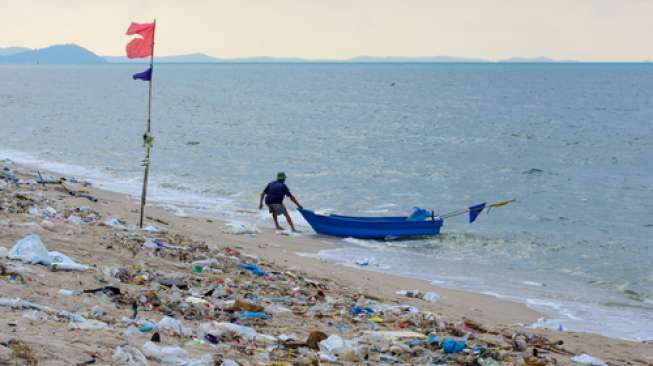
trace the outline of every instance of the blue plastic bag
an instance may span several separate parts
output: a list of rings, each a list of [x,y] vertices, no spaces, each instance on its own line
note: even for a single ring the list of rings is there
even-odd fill
[[[254,274],[258,276],[263,276],[267,275],[267,272],[261,270],[257,265],[249,263],[245,263],[240,265],[239,269],[249,270]]]
[[[466,346],[466,345],[465,341],[456,341],[452,339],[445,339],[442,344],[442,348],[444,352],[449,354],[456,353],[457,353],[463,350]]]

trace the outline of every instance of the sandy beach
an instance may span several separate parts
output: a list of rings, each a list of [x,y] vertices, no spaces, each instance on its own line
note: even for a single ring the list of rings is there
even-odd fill
[[[9,251],[19,240],[36,233],[50,252],[55,250],[91,267],[85,271],[54,271],[47,266],[0,258],[0,299],[6,300],[0,310],[3,333],[0,337],[0,364],[74,365],[79,364],[143,364],[122,362],[118,350],[135,349],[146,354],[148,364],[185,364],[157,357],[145,346],[157,330],[162,341],[153,345],[180,346],[189,364],[228,364],[230,359],[241,365],[330,364],[498,364],[573,364],[572,356],[586,354],[614,365],[653,365],[653,344],[625,341],[592,334],[525,328],[543,316],[525,305],[478,294],[436,287],[427,282],[330,263],[296,253],[314,253],[340,244],[310,234],[282,235],[264,228],[254,235],[235,234],[225,223],[204,217],[180,217],[162,208],[148,206],[146,214],[154,232],[131,227],[138,221],[138,202],[124,195],[77,183],[66,183],[70,189],[97,198],[97,202],[65,193],[60,184],[17,184],[0,179],[0,245]],[[206,330],[231,321],[252,328],[265,337],[251,338]],[[332,335],[359,342],[354,346],[333,350],[318,342]],[[25,180],[35,180],[34,169],[6,163],[13,175]],[[440,295],[435,302],[397,294],[401,290],[416,290]],[[465,349],[454,353],[443,352],[444,339],[465,340]],[[154,330],[142,328],[148,322],[156,324],[168,314],[184,326],[176,328],[159,324]],[[253,263],[268,274],[259,277],[240,265]],[[22,299],[49,309],[36,309],[7,299]],[[245,309],[270,317],[265,319],[247,319]],[[86,322],[77,320],[68,314],[81,314]],[[119,296],[106,286],[120,288]],[[373,310],[356,314],[355,308]],[[103,289],[80,294],[74,291]],[[390,336],[389,331],[405,333]],[[214,297],[218,289],[225,294]],[[157,238],[162,246],[152,245]],[[115,225],[106,224],[116,218]]]

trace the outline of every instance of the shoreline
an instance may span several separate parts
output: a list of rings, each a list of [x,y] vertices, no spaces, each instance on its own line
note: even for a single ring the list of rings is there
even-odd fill
[[[212,246],[218,244],[233,247],[244,253],[256,256],[266,263],[282,266],[288,270],[306,272],[312,277],[328,278],[344,289],[348,289],[364,294],[369,298],[397,303],[414,305],[443,315],[449,319],[472,319],[490,327],[526,332],[563,340],[566,348],[577,354],[586,353],[614,363],[623,363],[623,359],[632,360],[641,364],[650,364],[653,360],[653,348],[648,343],[627,341],[593,334],[576,332],[560,332],[543,329],[526,329],[522,325],[534,323],[542,315],[523,304],[486,295],[435,286],[425,280],[420,280],[336,264],[304,256],[298,253],[316,253],[324,249],[334,249],[333,245],[324,243],[320,238],[278,235],[271,229],[262,229],[254,236],[229,234],[229,228],[226,222],[203,217],[187,216],[178,216],[164,208],[148,206],[145,216],[155,219],[154,225],[164,227],[170,233],[178,233]],[[90,206],[102,213],[103,220],[116,217],[135,223],[138,215],[138,204],[127,195],[94,187],[87,187],[89,193],[99,199],[98,203],[72,198],[63,201],[72,201],[79,206]],[[440,299],[434,304],[418,299],[397,296],[396,291],[418,289],[423,292],[432,291],[440,295]],[[9,237],[0,238],[3,246],[11,247],[19,237],[13,232]],[[15,166],[20,174],[32,175],[33,167]],[[32,188],[38,192],[40,185]],[[159,224],[157,220],[168,225]]]
[[[369,267],[360,267],[348,262],[336,259],[320,259],[319,251],[345,248],[347,244],[342,239],[323,236],[313,235],[302,235],[297,239],[312,243],[310,250],[306,250],[300,245],[294,246],[294,250],[289,255],[303,257],[307,260],[311,259],[317,262],[327,261],[332,266],[357,270],[362,272],[399,277],[408,281],[416,281],[424,284],[436,293],[451,291],[478,295],[495,299],[499,303],[508,302],[524,306],[528,311],[519,310],[518,314],[531,314],[528,318],[516,318],[513,323],[554,330],[563,327],[567,330],[566,323],[582,319],[567,313],[568,309],[562,308],[563,303],[551,302],[547,298],[529,297],[524,294],[504,294],[494,288],[460,288],[461,284],[441,285],[427,278],[380,270]],[[260,217],[256,218],[255,210],[237,209],[235,216],[225,215],[221,217],[213,214],[209,209],[205,211],[195,207],[198,198],[193,193],[192,202],[185,206],[179,199],[169,202],[159,199],[151,199],[146,211],[153,209],[162,210],[163,214],[186,219],[191,218],[201,222],[206,219],[214,220],[220,223],[222,234],[231,231],[227,226],[234,224],[245,224],[245,229],[254,228],[266,234],[266,240],[276,237],[289,238],[289,236],[274,235],[275,231],[271,227],[261,226]],[[30,169],[34,171],[43,165],[47,168],[41,172],[56,176],[68,176],[67,172],[56,170],[57,167],[63,169],[70,168],[79,175],[80,179],[88,179],[85,174],[92,174],[88,181],[92,183],[94,189],[117,194],[116,201],[127,200],[136,205],[139,198],[133,195],[139,189],[126,191],[119,189],[125,187],[127,183],[114,181],[111,177],[100,172],[70,164],[45,161],[34,158],[28,154],[16,152],[19,157],[16,166]],[[585,320],[583,326],[570,327],[571,331],[599,335],[616,339],[636,342],[649,341],[653,339],[621,337],[608,331],[602,333],[598,324]],[[398,290],[412,289],[407,282],[402,282],[406,287]],[[606,313],[604,308],[603,315],[613,317],[613,313]],[[293,218],[296,224],[300,215]],[[244,217],[238,215],[249,215],[254,217]],[[311,230],[307,223],[305,227]],[[564,304],[570,307],[570,302]],[[11,150],[4,154],[11,154]],[[582,302],[575,305],[582,306]],[[503,319],[503,315],[497,318]]]

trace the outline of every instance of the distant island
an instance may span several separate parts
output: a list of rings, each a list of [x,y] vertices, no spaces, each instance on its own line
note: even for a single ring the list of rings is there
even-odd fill
[[[19,47],[0,48],[0,64],[100,64],[108,62],[105,59],[86,49],[77,45],[70,44],[64,45],[56,45],[40,49],[27,49]]]
[[[267,57],[230,58],[217,58],[201,53],[194,53],[185,55],[165,56],[156,56],[156,63],[492,63],[496,62],[478,58],[466,58],[445,56],[423,57],[378,57],[362,56],[346,59],[337,60],[321,59],[287,58]],[[100,56],[87,49],[75,44],[66,44],[64,45],[55,45],[40,49],[30,49],[22,47],[14,47],[0,48],[0,64],[97,64],[110,63],[114,64],[127,63],[148,63],[149,59],[129,59],[123,56]],[[571,62],[575,61],[558,61],[545,57],[529,58],[515,57],[507,59],[495,61],[501,63],[542,63]]]

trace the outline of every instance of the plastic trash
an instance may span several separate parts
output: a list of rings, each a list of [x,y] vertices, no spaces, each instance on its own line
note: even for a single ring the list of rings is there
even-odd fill
[[[70,215],[67,219],[68,224],[79,225],[83,222],[81,217],[75,215]]]
[[[199,337],[204,339],[207,334],[210,334],[218,338],[231,340],[237,337],[251,341],[255,339],[257,335],[257,331],[252,328],[232,323],[220,322],[210,322],[201,324],[199,328]]]
[[[326,339],[319,342],[319,348],[322,352],[320,354],[321,358],[324,355],[328,359],[332,359],[331,355],[336,357],[336,359],[344,358],[345,357],[349,359],[353,357],[355,358],[356,346],[356,342],[352,340],[345,340],[337,335],[331,335]]]
[[[482,366],[500,366],[503,364],[502,363],[492,358],[488,357],[489,358],[479,358],[477,361],[478,364]]]
[[[101,321],[96,320],[92,319],[84,319],[84,321],[78,322],[71,322],[69,328],[76,330],[99,330],[107,328],[108,324]]]
[[[261,312],[247,312],[239,315],[239,319],[268,319],[272,317],[268,314]]]
[[[582,354],[573,357],[570,359],[574,362],[586,365],[595,366],[607,366],[606,362],[598,358],[586,354]]]
[[[430,335],[429,337],[428,335],[427,341],[426,341],[429,346],[433,347],[439,344],[440,340],[440,337],[436,335]]]
[[[445,339],[442,344],[442,348],[444,352],[449,354],[461,352],[466,346],[466,345],[465,341],[456,341],[452,339]]]
[[[11,259],[20,260],[26,263],[34,263],[49,262],[49,253],[38,235],[29,235],[18,241],[14,247],[9,252],[8,257]]]
[[[360,266],[368,266],[370,262],[371,261],[367,258],[363,258],[365,259],[359,259],[355,261],[355,265],[356,264]]]
[[[147,360],[145,356],[141,351],[130,345],[121,345],[116,348],[112,356],[112,360],[117,363],[130,366],[148,366]]]
[[[160,346],[148,340],[143,346],[143,354],[148,357],[167,364],[182,366],[213,366],[213,359],[212,355],[208,354],[198,358],[190,358],[187,353],[183,348],[176,346]]]
[[[69,290],[65,289],[61,289],[57,291],[58,295],[66,297],[70,297],[77,296],[81,294],[81,292],[77,291]]]
[[[54,270],[86,271],[91,267],[76,263],[69,257],[57,251],[48,252],[46,248],[38,235],[30,235],[18,241],[14,247],[10,250],[9,257],[11,259],[20,260],[26,263],[41,264],[48,266]]]
[[[432,303],[436,303],[440,298],[439,294],[438,294],[434,292],[427,292],[423,295],[423,299],[428,302]]]
[[[161,330],[168,330],[175,334],[183,336],[191,336],[193,333],[190,328],[184,326],[182,322],[174,318],[166,316],[160,320],[157,324],[157,328]]]
[[[147,323],[145,324],[144,324],[139,327],[139,331],[144,333],[152,331],[156,329],[156,325],[148,323]]]
[[[123,335],[129,337],[139,336],[143,334],[142,333],[139,329],[132,325],[131,324],[123,333]]]
[[[106,224],[104,225],[118,229],[126,229],[126,223],[116,218],[111,218],[113,219],[109,219],[103,223]]]
[[[176,346],[160,346],[148,340],[143,346],[143,354],[147,357],[159,361],[166,363],[175,364],[182,364],[183,361],[187,359],[188,355],[186,351],[180,347]]]
[[[254,274],[258,276],[263,276],[267,275],[267,272],[261,270],[257,265],[250,263],[244,263],[239,266],[239,268],[245,270],[249,270]]]
[[[142,229],[144,231],[151,232],[155,233],[161,231],[154,225],[151,224]]]
[[[375,312],[372,308],[368,307],[364,307],[356,306],[352,308],[352,313],[355,315],[365,314],[368,315],[374,314]]]
[[[237,362],[231,359],[224,359],[220,365],[221,366],[240,366]]]
[[[420,290],[416,289],[414,290],[400,290],[395,293],[398,295],[407,297],[418,298],[422,298],[423,296],[422,292]]]

